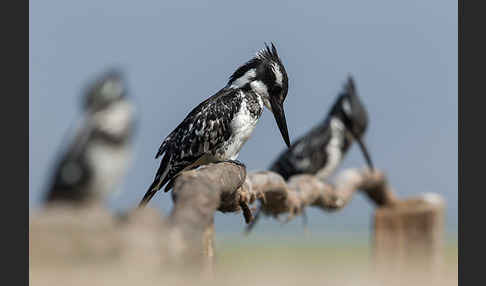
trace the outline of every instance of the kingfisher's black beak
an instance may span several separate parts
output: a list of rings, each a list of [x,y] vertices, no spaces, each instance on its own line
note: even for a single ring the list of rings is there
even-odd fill
[[[371,170],[375,169],[374,168],[371,158],[366,147],[364,143],[359,136],[356,136],[355,132],[351,132],[351,133],[357,142],[360,147],[361,150],[370,169]]]
[[[277,98],[270,97],[270,102],[272,110],[272,112],[274,116],[282,136],[288,148],[289,146],[290,148],[290,141],[288,131],[285,114],[283,107],[283,102],[279,102]]]

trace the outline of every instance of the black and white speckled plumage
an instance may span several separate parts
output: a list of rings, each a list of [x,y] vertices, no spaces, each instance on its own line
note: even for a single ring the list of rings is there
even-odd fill
[[[257,95],[250,91],[243,93],[241,90],[225,88],[212,97],[202,103],[193,110],[174,131],[169,134],[162,144],[155,158],[157,158],[166,152],[161,165],[165,164],[164,160],[171,162],[170,167],[166,176],[167,181],[182,170],[202,159],[204,161],[214,161],[235,160],[238,153],[231,154],[234,156],[228,156],[226,152],[232,140],[236,140],[234,134],[234,130],[231,125],[237,114],[241,110],[242,104],[245,104],[250,114],[250,120],[253,120],[255,125],[261,115],[263,110],[263,105],[258,103]],[[164,169],[160,168],[156,176],[162,175]],[[164,180],[160,185],[164,185]]]
[[[368,124],[368,117],[366,109],[357,95],[353,79],[350,77],[342,91],[331,108],[327,116],[323,122],[315,127],[305,135],[294,142],[290,148],[282,152],[275,162],[271,165],[270,170],[274,171],[282,175],[286,179],[294,175],[301,174],[317,174],[319,171],[319,177],[326,178],[332,174],[342,160],[356,136],[360,139],[364,134]]]
[[[56,167],[48,189],[46,198],[47,202],[64,201],[72,203],[81,203],[95,199],[99,199],[114,191],[123,176],[131,156],[131,141],[134,130],[134,107],[126,97],[124,84],[120,72],[110,71],[91,84],[85,93],[83,105],[84,109],[83,120],[75,131],[75,135],[66,149],[62,152]]]
[[[249,138],[265,106],[277,113],[276,118],[285,140],[288,141],[288,135],[282,105],[288,91],[288,79],[284,68],[278,56],[276,49],[272,43],[272,48],[268,47],[262,50],[252,59],[240,67],[233,73],[225,87],[193,109],[186,117],[165,139],[156,154],[156,158],[162,156],[162,160],[153,182],[140,204],[141,206],[146,204],[158,190],[183,170],[192,166],[213,162],[231,160],[236,160],[240,150],[244,144]]]

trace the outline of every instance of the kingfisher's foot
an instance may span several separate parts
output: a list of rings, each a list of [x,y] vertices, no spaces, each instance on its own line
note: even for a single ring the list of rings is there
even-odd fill
[[[252,223],[254,219],[254,217],[247,203],[245,202],[240,202],[239,204],[244,216],[245,222],[248,224]]]
[[[258,209],[254,211],[253,210],[254,215],[253,220],[251,220],[249,224],[248,222],[244,233],[246,234],[244,235],[249,235],[249,234],[252,230],[256,224],[259,218],[262,211],[262,209],[261,204]]]

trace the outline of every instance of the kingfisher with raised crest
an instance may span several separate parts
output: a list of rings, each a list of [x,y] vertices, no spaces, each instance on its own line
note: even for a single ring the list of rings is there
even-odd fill
[[[265,43],[265,48],[259,51],[256,56],[238,68],[230,77],[226,86],[193,109],[186,117],[165,139],[156,154],[156,158],[162,156],[160,166],[151,185],[140,203],[140,207],[146,205],[155,194],[159,190],[182,171],[191,167],[214,162],[227,161],[236,161],[241,149],[252,133],[265,107],[272,112],[282,136],[287,146],[290,146],[290,142],[283,105],[288,91],[288,79],[286,71],[275,46],[272,42],[270,47]],[[164,190],[170,190],[170,183]]]
[[[366,162],[370,169],[373,169],[373,164],[367,149],[363,141],[363,137],[366,131],[368,124],[368,115],[365,107],[358,96],[353,78],[349,76],[347,81],[344,86],[343,90],[339,95],[332,106],[326,118],[308,133],[294,142],[290,148],[284,150],[271,166],[270,170],[279,173],[286,180],[294,175],[301,174],[314,174],[322,179],[326,179],[331,175],[341,162],[353,142],[357,142],[365,158]]]

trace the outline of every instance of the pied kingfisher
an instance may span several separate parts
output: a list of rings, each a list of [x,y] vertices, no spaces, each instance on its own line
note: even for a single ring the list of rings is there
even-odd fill
[[[238,68],[230,77],[226,86],[193,109],[187,116],[166,138],[161,145],[155,157],[163,156],[161,163],[154,180],[140,203],[140,207],[146,205],[158,190],[183,170],[198,165],[221,161],[236,160],[243,145],[248,140],[258,121],[265,107],[272,111],[285,143],[290,146],[289,138],[283,104],[288,92],[288,76],[275,47],[272,42],[271,47],[265,44],[265,48],[259,51],[255,57]],[[171,187],[169,183],[165,190],[166,192]]]
[[[297,174],[316,174],[319,178],[324,179],[328,178],[340,163],[347,152],[352,142],[356,140],[362,151],[369,167],[373,170],[373,165],[367,149],[362,140],[368,124],[368,117],[366,109],[357,95],[355,84],[350,75],[342,91],[332,106],[326,118],[323,122],[316,126],[308,133],[293,143],[291,147],[282,152],[282,153],[272,165],[269,169],[282,175],[286,180],[290,177]]]
[[[135,121],[135,108],[126,95],[126,88],[120,72],[113,70],[104,74],[87,87],[83,100],[83,118],[71,142],[61,156],[47,192],[46,202],[63,201],[73,203],[83,203],[101,199],[110,193],[116,190],[123,177],[130,162]]]

